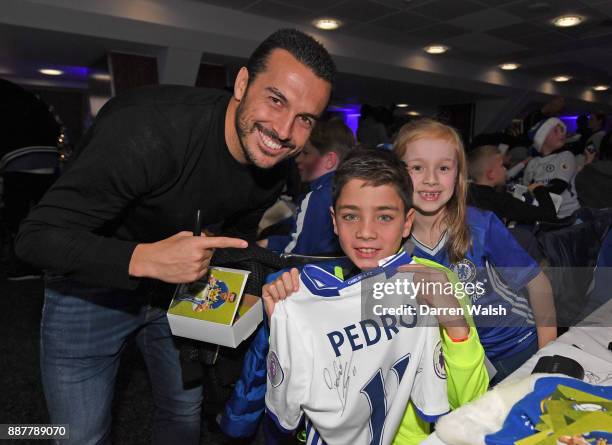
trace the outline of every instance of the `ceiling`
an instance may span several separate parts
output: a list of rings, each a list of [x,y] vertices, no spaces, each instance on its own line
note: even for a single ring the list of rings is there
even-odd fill
[[[84,0],[3,0],[0,4],[0,76],[23,83],[80,88],[87,88],[87,76],[77,69],[58,79],[41,76],[37,71],[42,65],[88,67],[96,66],[110,50],[156,56],[165,47],[187,48],[202,54],[202,61],[229,65],[231,73],[241,65],[255,44],[274,29],[293,25],[314,35],[330,49],[341,71],[334,93],[335,101],[347,103],[368,102],[385,105],[405,101],[422,112],[442,104],[475,102],[482,99],[519,97],[528,89],[533,93],[527,101],[544,101],[548,95],[561,94],[574,101],[576,111],[589,110],[596,101],[599,108],[612,109],[612,91],[593,93],[589,88],[596,84],[612,84],[612,0],[214,0]],[[558,29],[549,24],[552,18],[565,13],[575,13],[585,17],[585,22],[576,28]],[[319,31],[312,26],[313,19],[326,16],[341,19],[344,25],[337,31]],[[447,54],[435,56],[426,55],[421,48],[429,43],[444,43],[452,48]],[[521,69],[511,73],[502,72],[496,67],[500,62],[522,63]],[[560,73],[572,76],[572,80],[562,85],[553,84],[549,78]],[[526,99],[514,102],[515,112],[524,107]]]
[[[570,83],[589,86],[601,83],[612,83],[612,0],[330,0],[192,0],[307,26],[316,18],[331,17],[342,20],[343,26],[334,33],[363,38],[399,47],[419,47],[432,43],[442,43],[451,47],[451,51],[442,56],[494,67],[503,62],[517,62],[522,64],[522,72],[544,79],[561,74],[570,74],[573,78]],[[575,28],[557,28],[551,25],[551,18],[567,13],[579,14],[587,19]]]

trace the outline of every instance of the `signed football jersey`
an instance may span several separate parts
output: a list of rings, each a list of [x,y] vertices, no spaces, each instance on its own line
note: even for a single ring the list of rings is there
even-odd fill
[[[373,282],[381,283],[390,280],[398,266],[412,262],[410,256],[402,251],[379,268],[362,273],[344,282],[315,265],[305,266],[300,275],[300,290],[276,306],[271,321],[270,346],[267,360],[268,374],[266,404],[268,413],[282,430],[294,430],[305,413],[308,444],[390,444],[393,439],[409,400],[413,403],[419,415],[429,422],[449,411],[444,363],[441,350],[440,331],[434,316],[417,311],[404,315],[381,315],[362,311],[362,300]]]

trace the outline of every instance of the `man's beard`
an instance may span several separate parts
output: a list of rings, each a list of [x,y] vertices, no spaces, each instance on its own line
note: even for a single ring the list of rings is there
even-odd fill
[[[261,153],[258,158],[256,150],[249,147],[247,140],[248,135],[261,131],[265,135],[277,143],[292,150],[295,149],[295,145],[288,141],[282,141],[274,130],[269,129],[256,122],[250,126],[245,115],[248,104],[246,91],[245,95],[238,105],[235,116],[235,127],[241,149],[247,162],[259,168],[272,168],[282,160],[286,158],[286,156],[277,160],[271,165],[261,164],[261,157],[266,157],[265,153]]]

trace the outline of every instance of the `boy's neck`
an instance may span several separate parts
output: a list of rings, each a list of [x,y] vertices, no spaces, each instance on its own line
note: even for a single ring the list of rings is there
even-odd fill
[[[321,178],[325,177],[336,170],[336,168],[333,169],[324,171],[315,178],[310,180],[309,183],[310,184],[312,185],[313,184],[320,180],[321,180]]]
[[[482,179],[476,180],[473,182],[478,185],[491,187],[493,188],[497,187],[497,185],[493,183],[494,182],[485,178],[480,178]]]
[[[558,148],[546,146],[542,146],[540,152],[542,156],[547,156],[558,151],[564,147],[558,147]]]

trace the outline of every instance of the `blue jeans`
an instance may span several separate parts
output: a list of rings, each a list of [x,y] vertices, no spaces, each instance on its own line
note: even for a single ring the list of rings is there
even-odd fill
[[[138,292],[87,287],[67,280],[58,278],[47,281],[41,326],[41,370],[43,387],[52,423],[69,424],[69,441],[62,440],[60,444],[110,444],[111,410],[115,382],[121,354],[129,338],[135,338],[145,360],[152,386],[154,406],[152,433],[152,444],[180,443],[185,444],[198,444],[200,437],[202,386],[185,390],[183,386],[178,350],[175,346],[164,310],[150,306],[147,295]]]
[[[512,373],[538,352],[538,345],[537,336],[533,336],[535,337],[530,345],[525,349],[511,356],[491,361],[497,371],[494,377],[490,382],[490,388],[500,382]]]

